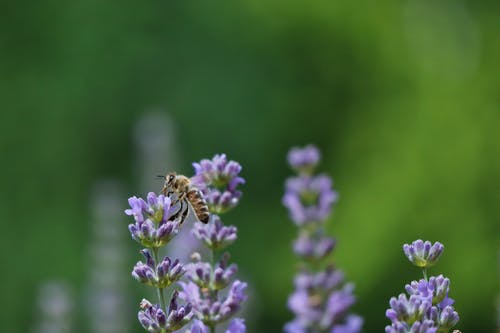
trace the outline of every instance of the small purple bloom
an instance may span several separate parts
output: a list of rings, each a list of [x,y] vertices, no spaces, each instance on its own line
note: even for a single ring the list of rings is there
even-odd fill
[[[287,333],[306,333],[306,328],[302,325],[301,324],[298,319],[296,319],[292,321],[285,324],[284,328],[284,332]]]
[[[458,313],[454,310],[452,306],[446,306],[441,312],[439,316],[438,322],[439,326],[443,328],[447,331],[454,327],[458,322],[459,321],[459,317]]]
[[[436,333],[438,328],[434,326],[433,322],[428,320],[422,321],[424,322],[417,321],[412,324],[410,324],[403,322],[398,322],[386,327],[385,330],[386,333],[409,333],[407,332],[414,333]]]
[[[431,308],[432,304],[427,300],[419,297],[415,295],[411,295],[409,300],[405,294],[400,294],[398,298],[392,297],[389,303],[391,308],[386,311],[386,315],[393,323],[398,321],[403,322],[413,322],[419,319]]]
[[[181,328],[190,321],[193,315],[189,305],[178,308],[175,300],[177,296],[176,292],[175,292],[172,299],[172,303],[176,306],[171,306],[167,314],[157,305],[154,305],[145,299],[141,300],[140,307],[141,309],[138,314],[139,321],[146,331],[154,333],[172,332]]]
[[[295,315],[300,321],[305,326],[319,322],[323,314],[324,295],[320,294],[310,294],[305,290],[297,290],[289,296],[288,301],[288,307]]]
[[[228,327],[228,328],[225,333],[245,333],[246,331],[246,327],[244,323],[244,320],[240,318],[236,318],[232,320],[231,321]]]
[[[415,266],[425,268],[432,266],[437,262],[445,247],[440,242],[436,242],[433,244],[429,241],[423,241],[419,239],[415,241],[411,244],[404,244],[403,247],[404,252],[407,257]]]
[[[226,298],[220,301],[211,299],[208,289],[202,289],[193,282],[180,282],[182,290],[180,294],[180,298],[192,304],[196,316],[206,324],[216,324],[225,321],[235,314],[241,307],[242,302],[246,300],[245,290],[248,284],[236,280],[233,283]]]
[[[172,332],[177,330],[181,328],[185,325],[192,319],[193,315],[192,309],[192,305],[188,303],[186,306],[178,306],[177,300],[179,293],[176,289],[173,294],[171,300],[166,321],[167,326],[169,329],[168,331]]]
[[[178,260],[172,261],[170,258],[166,257],[157,265],[148,250],[145,249],[140,252],[146,257],[146,264],[139,261],[135,266],[133,270],[132,275],[136,280],[147,285],[155,286],[159,288],[165,288],[169,286],[180,279],[185,272],[183,265]]]
[[[209,331],[208,327],[203,324],[204,323],[199,320],[195,319],[194,318],[193,323],[190,328],[191,329],[186,330],[185,333],[208,333]]]
[[[204,262],[196,262],[186,265],[188,279],[193,282],[201,288],[207,288],[211,290],[222,290],[228,285],[237,272],[237,266],[234,264],[227,266],[229,258],[229,254],[226,253],[214,268],[208,263]]]
[[[212,215],[213,223],[209,223],[205,224],[201,223],[195,223],[192,233],[200,240],[209,248],[213,250],[219,250],[224,248],[233,243],[237,238],[237,228],[234,226],[224,226],[220,219],[217,215]]]
[[[314,238],[305,233],[304,233],[294,242],[293,246],[294,252],[300,257],[306,260],[313,261],[321,260],[327,256],[333,251],[335,244],[335,240],[329,237],[325,236]]]
[[[353,290],[354,288],[352,284],[346,284],[343,289],[337,290],[330,295],[327,300],[326,305],[326,311],[321,323],[325,327],[331,327],[335,325],[335,323],[341,322],[342,319],[349,309],[355,302],[355,298],[353,294]]]
[[[336,325],[332,327],[331,333],[357,333],[361,331],[361,328],[363,324],[363,320],[360,316],[354,315],[348,315],[345,320],[345,323]]]
[[[442,308],[448,305],[452,305],[454,303],[454,299],[448,298],[448,293],[450,284],[450,280],[442,275],[435,277],[430,277],[428,281],[424,279],[418,281],[413,281],[405,286],[406,291],[410,295],[417,295],[423,298],[427,299],[434,305],[438,305]]]
[[[315,273],[311,273],[307,271],[304,271],[297,274],[294,281],[296,289],[305,289],[310,290],[314,292],[320,290],[327,292],[329,292],[340,285],[344,279],[344,275],[341,270],[336,270],[333,266],[329,266],[326,270]]]
[[[204,159],[197,163],[192,163],[195,170],[195,175],[192,179],[193,183],[198,187],[204,196],[211,212],[215,214],[221,214],[233,208],[238,204],[242,194],[237,188],[240,184],[244,184],[245,180],[239,176],[242,168],[240,164],[234,161],[228,161],[225,154],[221,154],[213,156],[212,160]]]
[[[321,158],[319,150],[313,145],[308,145],[303,148],[293,147],[288,153],[287,159],[289,164],[293,169],[302,174],[308,174],[312,173],[319,162]]]
[[[332,182],[331,178],[325,175],[319,175],[317,176],[307,176],[293,177],[288,179],[285,186],[285,194],[282,200],[284,206],[288,208],[290,217],[298,226],[314,222],[322,222],[330,215],[332,205],[337,199],[337,194],[332,188]]]
[[[177,234],[182,223],[182,217],[177,214],[180,208],[178,204],[172,206],[170,198],[163,195],[157,195],[151,191],[147,197],[147,202],[141,198],[133,197],[129,198],[130,209],[125,210],[125,213],[134,217],[135,223],[129,224],[129,228],[132,238],[144,246],[150,248],[157,248],[162,246],[169,242]]]

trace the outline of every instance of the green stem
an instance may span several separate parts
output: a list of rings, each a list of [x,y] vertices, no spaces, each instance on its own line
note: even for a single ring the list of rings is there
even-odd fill
[[[424,268],[422,270],[424,278],[427,282],[428,279],[427,274],[427,270],[428,269]]]
[[[158,288],[158,290],[157,290],[160,308],[162,308],[166,314],[167,312],[167,311],[164,293],[164,288]],[[156,265],[158,265],[159,261],[159,248],[155,247],[153,249],[153,257]],[[157,275],[157,267],[155,267],[155,272]]]

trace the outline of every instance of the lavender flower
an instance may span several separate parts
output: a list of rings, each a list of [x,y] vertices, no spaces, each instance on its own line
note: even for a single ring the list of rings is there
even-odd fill
[[[406,291],[410,295],[416,295],[423,299],[427,299],[433,304],[438,304],[443,308],[448,305],[452,305],[454,302],[454,300],[448,297],[448,293],[450,284],[450,280],[442,275],[435,277],[433,276],[429,278],[429,280],[422,279],[418,281],[413,281],[405,286]]]
[[[314,176],[312,173],[320,159],[319,151],[313,146],[308,146],[302,149],[294,148],[289,152],[288,160],[293,169],[297,171],[300,175],[288,179],[285,186],[285,194],[283,198],[283,204],[288,208],[290,217],[299,228],[299,237],[294,241],[293,248],[295,253],[302,261],[302,268],[295,278],[295,290],[288,299],[288,306],[295,316],[294,320],[286,324],[283,330],[287,333],[318,333],[322,332],[337,333],[356,333],[360,332],[363,320],[358,316],[349,314],[349,310],[355,301],[352,284],[344,283],[344,274],[332,265],[322,268],[322,264],[334,249],[336,243],[334,239],[325,235],[322,224],[330,215],[332,206],[338,196],[332,188],[332,179],[325,175]]]
[[[129,230],[133,239],[142,245],[151,248],[157,248],[166,244],[177,234],[182,223],[182,217],[177,214],[180,207],[177,205],[172,205],[170,198],[163,195],[157,195],[151,191],[147,197],[147,202],[141,198],[133,197],[128,199],[131,209],[124,210],[126,214],[134,217],[135,223],[129,225]]]
[[[312,173],[322,157],[317,147],[313,145],[309,145],[303,148],[293,147],[288,153],[287,159],[290,166],[300,174],[308,174]]]
[[[424,268],[432,266],[437,263],[438,260],[444,249],[444,247],[441,243],[437,242],[433,244],[429,241],[423,241],[419,239],[415,241],[411,244],[404,244],[403,247],[404,252],[407,257],[415,266]]]
[[[226,154],[221,154],[213,156],[212,160],[204,159],[197,163],[192,163],[195,170],[195,175],[192,179],[193,183],[200,189],[206,200],[211,212],[217,214],[223,213],[233,208],[238,204],[242,194],[237,188],[240,184],[244,184],[245,180],[239,176],[242,168],[240,164],[234,161],[227,161]]]
[[[170,258],[166,257],[157,265],[149,250],[142,250],[141,253],[146,257],[146,263],[141,262],[139,261],[135,266],[133,270],[132,275],[135,279],[142,283],[160,288],[165,288],[169,286],[180,279],[185,272],[183,265],[178,260],[172,261]]]
[[[140,304],[141,309],[138,314],[139,321],[146,331],[153,333],[168,333],[173,332],[181,328],[190,321],[193,315],[190,305],[183,307],[178,307],[176,299],[177,299],[178,293],[174,291],[168,312],[167,314],[162,310],[160,306],[151,304],[148,300],[143,299]]]
[[[385,327],[386,333],[405,333],[409,332],[430,333],[447,333],[458,323],[459,319],[458,313],[454,310],[453,306],[454,300],[448,297],[450,280],[442,275],[435,277],[426,278],[425,269],[436,262],[444,247],[441,243],[437,242],[433,245],[428,241],[417,240],[410,245],[404,244],[404,252],[413,264],[423,268],[425,278],[418,281],[414,281],[406,285],[406,290],[409,297],[404,294],[400,294],[398,298],[392,297],[389,303],[390,307],[386,312],[387,318],[391,320],[391,324]]]
[[[330,215],[332,205],[337,199],[337,194],[332,188],[332,183],[331,178],[325,175],[311,176],[306,176],[292,177],[287,180],[286,185],[286,191],[282,201],[284,206],[289,209],[290,218],[299,226],[309,223],[316,222],[322,222]]]
[[[220,250],[226,247],[234,242],[237,238],[237,228],[234,226],[224,226],[220,219],[216,214],[212,216],[213,223],[201,224],[203,223],[195,223],[193,230],[193,234],[200,240],[209,248],[213,250]]]
[[[190,304],[178,308],[177,302],[178,292],[175,290],[167,312],[163,290],[179,279],[186,272],[178,260],[173,261],[166,256],[160,262],[158,249],[168,243],[178,232],[185,216],[179,214],[182,207],[178,204],[173,205],[170,196],[160,195],[150,192],[146,201],[140,198],[134,197],[129,198],[130,209],[126,209],[125,213],[134,217],[135,223],[128,226],[133,239],[152,251],[152,254],[148,249],[144,249],[140,252],[146,257],[146,263],[138,262],[133,269],[132,276],[140,282],[157,288],[159,305],[153,305],[145,299],[139,304],[141,309],[138,314],[138,319],[145,330],[152,333],[170,333],[178,330],[188,323],[193,316]]]
[[[180,297],[191,304],[196,318],[209,328],[212,333],[216,331],[216,326],[223,322],[227,321],[237,313],[246,299],[245,291],[247,284],[238,280],[233,281],[237,272],[237,265],[229,263],[229,253],[224,253],[215,265],[217,252],[231,244],[237,239],[237,229],[233,226],[224,226],[218,215],[227,212],[238,204],[242,194],[236,188],[245,182],[239,175],[242,169],[239,163],[232,161],[228,161],[224,154],[214,156],[212,160],[203,159],[200,163],[194,163],[195,175],[192,179],[194,185],[198,187],[206,199],[211,215],[209,222],[205,225],[196,222],[192,232],[211,252],[212,257],[211,262],[202,262],[200,254],[196,253],[192,256],[193,262],[186,266],[188,282],[180,281],[181,289]],[[245,333],[245,327],[241,319],[234,319],[230,323],[226,333]],[[206,333],[206,329],[199,324],[195,324],[191,329],[193,332]]]

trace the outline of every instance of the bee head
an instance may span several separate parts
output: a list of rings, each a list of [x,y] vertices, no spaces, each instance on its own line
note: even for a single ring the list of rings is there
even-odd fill
[[[170,172],[172,173],[168,173],[165,177],[165,179],[168,185],[171,185],[175,179],[176,177],[176,173],[174,172]]]

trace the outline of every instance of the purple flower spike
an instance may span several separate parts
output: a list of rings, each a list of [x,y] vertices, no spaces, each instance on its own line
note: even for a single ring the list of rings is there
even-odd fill
[[[286,188],[285,194],[282,200],[284,206],[288,208],[290,217],[298,226],[315,222],[322,222],[330,215],[332,205],[337,199],[337,194],[332,188],[332,182],[331,178],[325,175],[314,176],[309,176],[293,177],[288,179],[285,186]]]
[[[129,225],[129,230],[133,239],[148,248],[157,248],[162,246],[169,242],[177,234],[182,223],[182,216],[178,216],[179,205],[172,205],[170,198],[163,195],[157,195],[151,191],[147,197],[147,202],[141,198],[133,197],[129,198],[130,209],[125,210],[126,214],[134,217],[135,223]]]
[[[288,153],[287,159],[290,166],[300,174],[311,174],[319,162],[321,158],[319,150],[313,145],[308,145],[303,148],[293,147]]]
[[[244,184],[245,180],[239,176],[242,168],[240,164],[234,161],[227,161],[226,154],[222,154],[213,156],[212,160],[204,159],[197,163],[192,163],[195,170],[195,175],[192,179],[193,183],[198,187],[204,196],[210,209],[211,213],[218,214],[224,213],[233,208],[238,204],[242,194],[237,188],[240,184]]]
[[[295,290],[288,299],[288,307],[296,317],[284,326],[284,333],[359,333],[363,322],[360,317],[349,313],[350,308],[354,304],[353,285],[344,282],[344,273],[325,261],[335,247],[335,239],[327,236],[323,224],[330,215],[333,203],[337,200],[337,194],[332,187],[332,179],[326,175],[314,175],[315,169],[320,160],[320,151],[314,146],[310,145],[303,148],[294,148],[289,151],[288,160],[291,167],[297,172],[299,176],[288,178],[285,184],[285,192],[282,202],[289,212],[290,219],[296,224],[299,230],[299,235],[293,244],[294,253],[301,259],[302,268],[297,273],[294,280]]]
[[[413,281],[405,286],[409,299],[405,294],[401,294],[398,298],[393,297],[390,301],[390,308],[386,312],[386,316],[393,322],[385,328],[386,333],[442,333],[448,332],[459,322],[459,316],[452,306],[454,300],[448,297],[450,280],[442,275],[439,275],[417,281]],[[403,248],[406,255],[412,263],[419,267],[427,268],[435,263],[444,249],[443,245],[437,241],[433,246],[429,241],[416,240],[411,245],[405,244]]]
[[[425,268],[430,267],[437,263],[438,260],[444,249],[444,246],[440,242],[436,242],[432,245],[430,241],[423,241],[419,239],[415,241],[411,244],[404,244],[403,247],[404,252],[407,257],[414,265],[418,267]]]
[[[234,226],[224,226],[220,219],[217,215],[212,215],[213,223],[209,223],[205,224],[201,223],[195,223],[192,233],[200,240],[209,248],[213,250],[220,250],[225,248],[229,245],[233,243],[237,238],[237,228]]]

